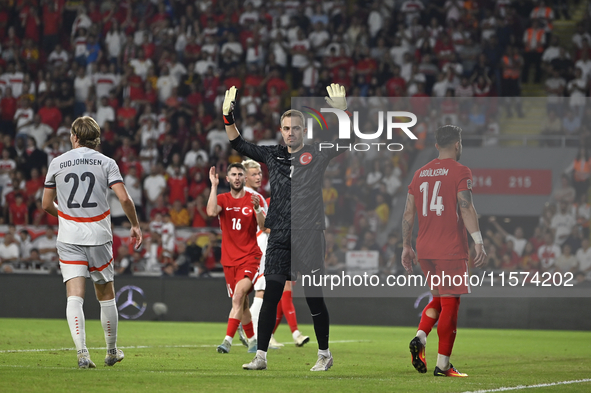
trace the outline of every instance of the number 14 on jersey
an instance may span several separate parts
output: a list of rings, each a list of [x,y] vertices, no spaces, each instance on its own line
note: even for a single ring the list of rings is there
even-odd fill
[[[444,206],[442,201],[442,197],[437,195],[441,187],[441,181],[436,181],[434,185],[431,200],[429,206],[429,210],[436,212],[437,216],[441,216],[444,210]],[[428,213],[427,207],[429,190],[429,182],[423,182],[420,186],[420,190],[422,194],[423,198],[422,211],[422,215],[426,217]]]

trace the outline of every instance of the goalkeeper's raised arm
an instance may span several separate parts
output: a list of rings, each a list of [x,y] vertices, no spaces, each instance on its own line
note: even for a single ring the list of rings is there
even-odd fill
[[[233,113],[236,100],[236,96],[237,90],[235,86],[233,86],[226,91],[224,100],[222,108],[224,120],[225,127],[229,140],[231,141],[239,137],[240,133],[236,127]]]
[[[237,88],[233,86],[226,91],[222,107],[225,127],[228,137],[232,147],[241,154],[260,162],[267,163],[267,157],[269,153],[269,149],[262,146],[258,146],[248,142],[242,138],[235,124],[235,121],[233,113],[236,101]]]

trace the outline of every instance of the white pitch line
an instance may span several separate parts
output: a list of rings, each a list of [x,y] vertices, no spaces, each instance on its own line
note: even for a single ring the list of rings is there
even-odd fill
[[[591,379],[581,379],[579,380],[562,381],[558,382],[548,383],[532,385],[520,385],[512,387],[504,387],[492,389],[479,390],[475,391],[467,391],[462,393],[483,393],[498,392],[518,390],[534,388],[547,387],[562,385],[591,382]]]
[[[216,345],[163,345],[159,346],[120,346],[119,349],[139,349],[162,348],[213,348],[218,346]],[[52,349],[22,349],[4,350],[0,350],[0,353],[16,353],[39,352],[66,351],[72,351],[76,348],[54,348]],[[331,339],[330,343],[355,343],[370,342],[370,340],[338,340],[332,341]],[[102,350],[106,349],[106,347],[91,347],[90,350]],[[284,345],[293,344],[293,342],[285,342]],[[311,343],[315,343],[312,340]]]

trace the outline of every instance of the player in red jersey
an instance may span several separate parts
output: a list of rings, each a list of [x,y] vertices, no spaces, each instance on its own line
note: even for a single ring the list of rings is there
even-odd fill
[[[446,124],[436,131],[436,146],[440,156],[416,171],[408,190],[407,200],[402,222],[403,236],[402,264],[408,273],[413,272],[412,263],[417,264],[417,257],[411,243],[415,212],[418,212],[419,230],[417,240],[418,261],[424,274],[432,277],[436,275],[443,279],[443,275],[462,277],[462,284],[466,284],[464,274],[468,272],[468,243],[466,229],[470,232],[475,244],[476,255],[474,261],[475,266],[481,266],[486,262],[486,257],[476,211],[472,202],[472,175],[470,169],[458,162],[462,153],[461,128]],[[410,343],[413,366],[421,373],[427,373],[425,354],[426,337],[438,320],[439,322],[437,330],[439,338],[437,365],[434,370],[434,376],[466,377],[468,375],[458,372],[449,361],[455,339],[460,295],[471,291],[468,285],[455,285],[447,280],[440,285],[432,288],[433,300],[424,308],[416,336]]]
[[[207,207],[207,214],[211,217],[219,216],[220,225],[222,232],[222,256],[221,261],[224,271],[229,296],[232,298],[232,307],[229,317],[226,335],[221,345],[216,348],[219,353],[229,353],[233,338],[241,321],[245,333],[249,341],[248,353],[256,353],[257,347],[248,300],[248,295],[252,289],[254,280],[260,264],[262,253],[257,242],[257,225],[264,231],[264,213],[260,206],[264,203],[258,195],[245,191],[245,167],[239,163],[233,163],[228,166],[226,179],[230,185],[231,192],[217,195],[217,189],[219,182],[219,178],[215,171],[215,167],[211,167],[209,175],[212,185]]]

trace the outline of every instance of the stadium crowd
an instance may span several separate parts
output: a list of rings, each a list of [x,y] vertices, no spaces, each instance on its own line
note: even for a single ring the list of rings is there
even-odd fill
[[[225,90],[234,85],[240,90],[236,111],[237,125],[245,139],[261,144],[279,143],[279,116],[290,107],[290,96],[325,96],[324,87],[332,82],[346,86],[350,97],[368,97],[367,101],[351,99],[350,107],[369,105],[376,109],[397,100],[419,115],[417,143],[406,143],[399,155],[382,151],[341,155],[327,168],[323,194],[329,226],[327,268],[340,270],[344,251],[354,249],[381,250],[383,271],[399,271],[399,235],[392,233],[383,248],[377,244],[377,234],[387,228],[393,204],[406,194],[402,182],[415,156],[432,138],[432,131],[442,122],[458,124],[468,136],[488,136],[477,144],[497,144],[499,109],[504,102],[507,115],[522,114],[520,105],[521,85],[531,76],[535,83],[546,83],[549,110],[559,119],[548,123],[542,133],[589,136],[591,110],[583,111],[591,77],[591,25],[589,15],[579,24],[572,40],[575,49],[571,54],[553,33],[553,20],[570,17],[564,2],[489,0],[321,1],[211,0],[149,1],[20,0],[0,3],[0,131],[0,177],[2,220],[10,229],[0,246],[2,261],[19,260],[36,268],[39,260],[56,261],[50,241],[57,219],[43,212],[40,202],[48,162],[70,149],[70,125],[77,116],[93,116],[102,128],[101,151],[116,160],[150,239],[140,253],[120,244],[114,245],[119,273],[148,270],[185,275],[196,263],[200,274],[206,276],[220,258],[216,235],[208,232],[219,225],[204,212],[209,190],[207,171],[212,165],[223,175],[228,164],[243,158],[230,148],[220,113]],[[30,234],[15,229],[24,225],[47,226],[45,244],[31,245]],[[177,244],[175,231],[183,227],[202,228],[209,241],[201,242],[195,234]],[[499,243],[499,227],[488,238],[497,248],[502,263],[490,265],[502,268],[509,244]],[[111,214],[114,226],[126,225],[125,214],[112,195]],[[394,142],[408,142],[404,135],[394,135]],[[222,191],[230,189],[220,175]],[[265,176],[261,193],[268,191]]]

